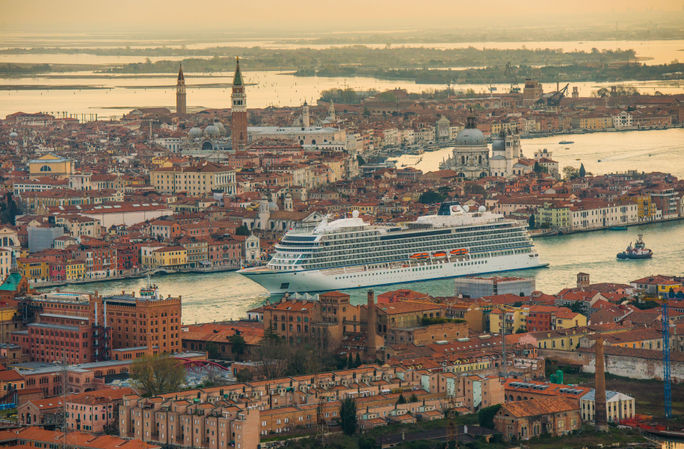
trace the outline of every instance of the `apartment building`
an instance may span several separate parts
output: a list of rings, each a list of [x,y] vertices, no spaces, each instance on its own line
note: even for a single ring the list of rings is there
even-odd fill
[[[234,195],[236,192],[236,182],[235,171],[223,166],[208,162],[201,165],[186,167],[172,167],[155,169],[150,171],[150,183],[158,192],[166,194],[183,192],[193,196],[208,194],[214,191],[221,191],[229,195]]]

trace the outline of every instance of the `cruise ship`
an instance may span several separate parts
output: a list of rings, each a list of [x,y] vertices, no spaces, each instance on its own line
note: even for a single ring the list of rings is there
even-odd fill
[[[543,267],[547,265],[540,260],[527,230],[527,224],[486,210],[482,207],[473,211],[457,203],[443,203],[437,214],[418,217],[416,221],[394,226],[372,225],[365,222],[359,216],[358,211],[354,211],[351,218],[343,218],[330,221],[325,219],[316,226],[306,229],[291,229],[275,247],[275,254],[266,266],[242,268],[239,273],[260,284],[273,294],[292,292],[317,292],[421,281],[487,273]]]

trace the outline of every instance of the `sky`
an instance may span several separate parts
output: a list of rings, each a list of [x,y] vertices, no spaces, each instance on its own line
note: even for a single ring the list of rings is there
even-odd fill
[[[614,21],[653,21],[655,25],[660,21],[682,16],[684,12],[684,0],[576,0],[570,1],[546,0],[250,0],[0,0],[0,33],[25,33],[58,32],[68,33],[91,32],[142,32],[193,33],[222,31],[227,32],[264,32],[285,30],[291,32],[386,30],[461,29],[476,26],[530,26],[555,23],[578,26],[595,23],[610,23]]]

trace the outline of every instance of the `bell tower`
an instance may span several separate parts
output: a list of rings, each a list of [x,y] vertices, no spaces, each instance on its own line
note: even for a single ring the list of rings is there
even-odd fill
[[[186,89],[183,71],[181,63],[179,70],[177,81],[176,102],[176,114],[186,114]]]
[[[232,110],[231,108],[232,124],[231,126],[232,130],[232,147],[234,151],[242,150],[246,147],[248,139],[247,132],[247,120],[246,97],[244,84],[240,68],[239,58],[236,58],[236,66],[233,83],[231,99],[232,99]]]

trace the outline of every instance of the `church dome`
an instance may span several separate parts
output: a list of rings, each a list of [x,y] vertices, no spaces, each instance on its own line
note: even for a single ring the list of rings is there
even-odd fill
[[[198,127],[194,127],[190,129],[188,134],[190,138],[197,138],[202,136],[202,130]]]
[[[208,125],[204,130],[204,135],[208,137],[215,137],[219,136],[220,133],[219,128],[214,125]]]
[[[216,120],[214,120],[213,125],[214,126],[218,129],[221,135],[225,135],[226,131],[225,127],[220,121]]]
[[[457,146],[481,146],[485,145],[485,141],[483,133],[479,129],[475,128],[466,128],[459,132],[456,138],[456,142],[455,142]]]
[[[465,128],[459,132],[456,138],[456,146],[485,146],[485,141],[483,133],[476,127],[476,118],[471,116],[467,117],[466,124]]]
[[[502,138],[498,137],[493,141],[492,146],[492,151],[505,151],[505,140]]]

